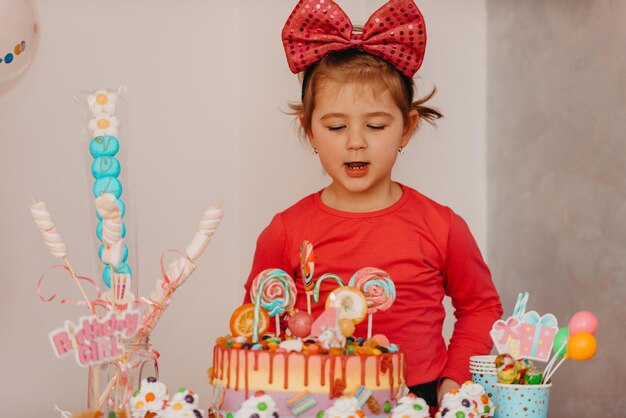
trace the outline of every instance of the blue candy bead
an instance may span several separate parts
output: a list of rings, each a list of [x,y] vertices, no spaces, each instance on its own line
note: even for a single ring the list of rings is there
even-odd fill
[[[119,273],[132,274],[130,267],[127,263],[123,262],[121,262],[118,266],[114,267],[114,273]],[[110,288],[111,287],[110,278],[110,266],[106,265],[104,269],[102,274],[102,278],[106,286]]]
[[[12,62],[14,57],[12,53],[7,53],[4,58],[5,63],[9,64],[10,63]]]
[[[96,228],[96,233],[97,237],[101,242],[102,240],[103,223],[101,219],[100,223],[99,221]],[[124,223],[122,223],[121,230],[121,237],[124,238],[126,234],[126,228]]]
[[[117,138],[108,134],[103,136],[99,136],[92,139],[89,146],[89,150],[93,158],[104,156],[112,156],[116,155],[119,150],[119,142]]]
[[[388,348],[389,352],[397,352],[399,351],[398,347],[394,344],[392,342]]]
[[[117,199],[116,202],[120,208],[120,216],[123,217],[124,217],[125,213],[125,205],[122,199]],[[96,209],[96,215],[98,220],[101,221],[102,219],[102,217]]]
[[[122,184],[117,178],[108,176],[96,180],[93,187],[93,193],[96,198],[100,196],[105,193],[109,193],[113,195],[119,199],[122,194]]]
[[[124,242],[123,247],[123,249],[121,262],[125,262],[127,260],[128,256],[128,248],[126,244]],[[101,260],[102,258],[102,254],[104,250],[104,244],[101,244],[98,251],[98,255]]]
[[[108,176],[114,177],[118,177],[120,173],[121,169],[120,162],[114,157],[106,156],[102,156],[95,159],[92,164],[91,168],[92,174],[96,179],[99,179]]]

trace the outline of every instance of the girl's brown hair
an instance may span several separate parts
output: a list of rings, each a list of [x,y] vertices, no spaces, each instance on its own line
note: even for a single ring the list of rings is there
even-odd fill
[[[426,96],[415,101],[413,99],[413,94],[415,87],[413,80],[399,72],[389,63],[379,58],[356,49],[349,49],[329,54],[308,68],[304,73],[302,81],[302,88],[301,103],[293,103],[289,105],[293,114],[300,118],[302,128],[305,133],[309,133],[311,129],[311,118],[315,103],[315,94],[322,82],[329,81],[344,83],[358,81],[368,83],[375,82],[382,83],[390,92],[396,104],[402,113],[405,125],[408,123],[410,110],[416,110],[419,114],[420,118],[434,125],[436,120],[444,116],[438,110],[424,105],[436,92],[436,87]]]

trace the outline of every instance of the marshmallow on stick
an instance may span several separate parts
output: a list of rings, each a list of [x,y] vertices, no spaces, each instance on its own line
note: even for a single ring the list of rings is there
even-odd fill
[[[199,224],[198,229],[191,244],[186,249],[186,257],[180,257],[169,264],[165,271],[165,275],[170,282],[168,285],[163,279],[157,281],[155,288],[150,297],[156,304],[152,312],[144,323],[141,330],[138,335],[151,331],[158,321],[161,315],[165,310],[164,306],[167,300],[171,298],[174,291],[195,271],[195,266],[194,261],[201,255],[213,236],[219,225],[223,216],[223,212],[221,208],[210,206],[205,212]]]
[[[90,311],[94,314],[94,309],[92,304],[87,296],[85,291],[79,281],[67,257],[67,248],[55,226],[51,219],[51,216],[43,201],[33,202],[30,209],[32,216],[38,228],[43,235],[44,241],[51,255],[54,257],[63,259],[71,275],[78,287]]]
[[[192,261],[196,260],[204,251],[218,227],[223,216],[221,208],[210,206],[205,212],[199,224],[198,229],[191,243],[187,246],[186,251],[187,257]]]
[[[43,235],[44,241],[51,255],[57,258],[65,258],[67,253],[67,248],[55,226],[51,219],[51,216],[42,200],[31,205],[31,214],[37,226]]]

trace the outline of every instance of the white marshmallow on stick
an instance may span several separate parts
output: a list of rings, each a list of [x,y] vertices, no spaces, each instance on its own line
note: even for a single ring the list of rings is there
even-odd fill
[[[40,201],[36,202],[33,198],[33,203],[30,208],[32,216],[38,228],[43,234],[44,241],[51,255],[57,258],[62,258],[76,284],[77,284],[87,306],[94,315],[95,311],[94,308],[67,258],[67,248],[55,226],[51,219],[51,216],[44,202]]]
[[[222,220],[223,212],[220,208],[210,206],[205,212],[199,224],[198,229],[192,241],[186,249],[186,253],[190,260],[194,261],[203,253]]]
[[[37,226],[43,235],[44,241],[51,255],[57,258],[65,258],[67,254],[67,248],[60,235],[51,219],[51,216],[43,200],[32,204],[30,209],[33,218]]]
[[[195,271],[196,267],[194,263],[190,260],[184,257],[181,257],[171,263],[167,268],[165,273],[168,279],[172,282],[176,284],[176,287],[179,286]]]

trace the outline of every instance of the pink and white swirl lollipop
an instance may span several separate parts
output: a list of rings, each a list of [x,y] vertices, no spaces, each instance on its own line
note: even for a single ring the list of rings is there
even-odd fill
[[[268,313],[270,317],[276,317],[276,327],[277,335],[280,335],[279,316],[283,313],[292,310],[295,304],[297,293],[296,286],[292,278],[285,271],[278,269],[267,269],[258,274],[253,281],[250,292],[251,299],[255,305],[257,300],[260,302],[257,304],[264,308]]]
[[[373,267],[366,267],[356,272],[350,280],[349,285],[357,288],[363,293],[367,301],[368,307],[368,338],[371,338],[372,319],[372,315],[380,311],[384,311],[390,308],[394,303],[396,296],[395,286],[391,278],[387,272]]]

